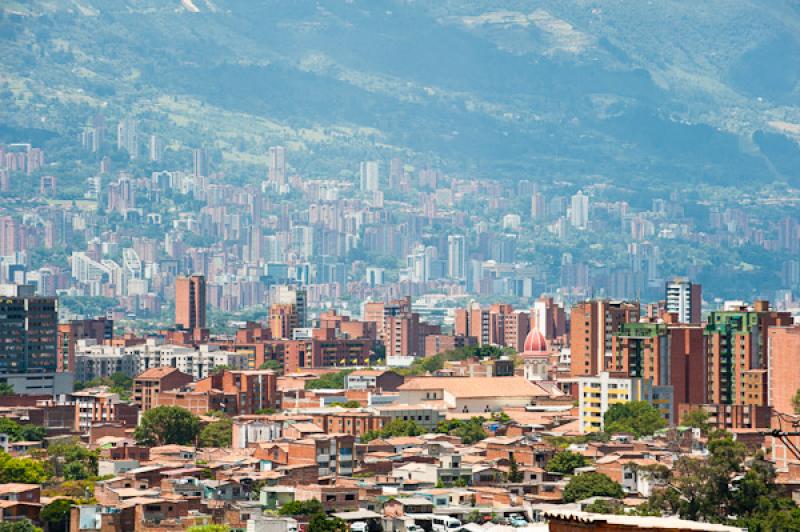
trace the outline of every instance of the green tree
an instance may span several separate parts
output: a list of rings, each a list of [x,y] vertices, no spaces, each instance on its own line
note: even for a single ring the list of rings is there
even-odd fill
[[[511,453],[509,467],[508,481],[512,483],[521,483],[524,479],[524,474],[519,470],[519,466],[514,455]]]
[[[584,508],[586,512],[605,514],[623,514],[624,512],[623,506],[621,502],[617,500],[601,499],[596,500]]]
[[[800,508],[794,507],[785,507],[783,508],[769,509],[756,515],[752,515],[739,519],[735,525],[745,528],[750,532],[795,532],[800,530]]]
[[[228,532],[231,530],[229,526],[225,525],[217,524],[211,524],[207,525],[200,525],[192,526],[187,528],[187,532]]]
[[[47,450],[53,469],[57,476],[63,476],[65,480],[86,480],[96,476],[98,472],[98,452],[90,450],[85,447],[76,439],[71,439],[73,440],[57,442],[50,445]]]
[[[41,522],[46,524],[48,532],[66,532],[69,527],[69,522],[70,510],[74,503],[74,501],[67,499],[58,499],[46,505],[41,509],[40,518]]]
[[[347,376],[354,371],[353,368],[325,374],[316,379],[305,382],[305,389],[345,389],[345,381]]]
[[[44,464],[40,461],[24,457],[16,458],[0,451],[0,484],[5,483],[17,483],[40,484],[44,483],[49,477],[46,471]]]
[[[681,425],[687,427],[700,429],[703,434],[707,434],[709,432],[708,413],[704,410],[700,408],[689,410],[682,418],[681,421]]]
[[[311,518],[307,530],[309,532],[348,532],[349,528],[344,520],[336,517],[329,517],[322,513],[318,513]]]
[[[28,519],[22,517],[22,519],[10,521],[4,521],[0,522],[0,532],[42,532],[42,529],[37,527]]]
[[[648,500],[647,508],[667,514],[678,514],[684,519],[714,522],[729,522],[732,515],[747,520],[748,524],[756,523],[762,517],[771,515],[770,519],[787,519],[792,517],[783,511],[793,508],[794,504],[782,497],[774,484],[774,469],[759,453],[746,463],[747,449],[742,443],[734,440],[727,434],[723,433],[711,436],[708,443],[708,457],[681,456],[675,463],[667,487],[654,492]]]
[[[272,370],[278,372],[283,372],[283,365],[276,360],[267,360],[263,363],[262,363],[259,369],[266,370]]]
[[[232,439],[232,420],[228,417],[223,417],[216,421],[208,424],[200,431],[199,438],[199,442],[200,446],[205,447],[221,448],[230,447]]]
[[[121,372],[117,372],[109,377],[100,377],[84,382],[79,381],[75,383],[74,388],[77,391],[88,388],[100,386],[107,386],[110,392],[115,393],[120,396],[121,399],[126,400],[130,398],[133,381],[131,377]]]
[[[283,505],[279,510],[278,513],[283,516],[298,516],[300,515],[307,516],[324,513],[324,508],[321,502],[315,499],[303,501],[292,501]]]
[[[447,420],[439,423],[437,427],[437,432],[448,434],[458,437],[465,445],[470,445],[486,438],[487,434],[483,426],[485,419],[482,417],[473,417],[468,420]]]
[[[30,424],[21,424],[9,418],[0,418],[0,433],[5,433],[9,436],[10,440],[15,442],[20,441],[42,441],[46,435],[46,430],[44,427]]]
[[[587,472],[572,477],[563,492],[563,498],[565,502],[573,502],[582,500],[596,496],[603,496],[617,498],[622,498],[624,494],[621,486],[603,473]]]
[[[161,406],[146,411],[134,433],[135,440],[141,445],[156,446],[171,444],[185,445],[193,443],[199,432],[199,419],[187,410],[176,406]]]
[[[586,459],[582,454],[565,450],[557,452],[547,463],[546,466],[548,472],[567,474],[572,474],[576,468],[584,467],[589,464]]]
[[[14,390],[13,386],[5,382],[1,382],[3,383],[0,383],[0,396],[5,396],[14,395]]]
[[[380,438],[387,438],[403,436],[416,436],[426,433],[425,429],[412,420],[403,420],[397,419],[388,423],[381,429],[365,432],[360,438],[362,442],[368,442]]]
[[[352,408],[359,408],[361,407],[361,403],[359,401],[355,400],[347,400],[349,401],[341,402],[336,402],[331,404],[330,406],[339,406],[339,407],[351,409]]]
[[[800,389],[798,389],[795,393],[792,398],[792,403],[795,415],[796,414],[800,414]]]
[[[606,412],[604,416],[604,430],[609,433],[622,432],[631,433],[637,438],[655,433],[656,431],[666,427],[667,423],[656,408],[646,401],[634,401],[630,402],[613,404]]]

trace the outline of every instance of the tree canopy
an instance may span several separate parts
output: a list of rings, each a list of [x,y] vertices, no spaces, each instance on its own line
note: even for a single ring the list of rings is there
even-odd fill
[[[9,483],[17,483],[40,484],[44,483],[49,477],[44,465],[41,461],[36,460],[24,457],[13,457],[4,452],[0,451],[0,484]]]
[[[704,409],[696,408],[698,409],[693,409],[685,413],[681,419],[681,426],[700,429],[703,434],[707,434],[709,430],[708,414]]]
[[[47,433],[45,427],[29,424],[21,424],[14,420],[7,418],[0,418],[0,433],[4,433],[8,435],[11,441],[15,442],[20,441],[39,441],[43,440]]]
[[[321,512],[312,517],[307,528],[308,532],[348,532],[349,528],[346,522],[340,518],[336,517],[330,517]]]
[[[53,469],[56,475],[72,481],[85,480],[98,476],[98,452],[90,450],[83,446],[76,438],[72,440],[53,443],[47,449]]]
[[[69,528],[69,520],[71,508],[74,501],[67,499],[57,499],[41,508],[40,518],[41,522],[46,523],[48,532],[66,532]]]
[[[77,392],[82,389],[100,386],[108,386],[110,391],[119,395],[121,399],[125,400],[129,399],[133,383],[133,379],[124,373],[117,372],[109,377],[100,377],[84,382],[76,382],[74,388]]]
[[[259,369],[266,370],[273,370],[277,372],[283,372],[283,365],[279,362],[275,360],[267,360],[260,365]]]
[[[299,500],[292,501],[281,506],[278,512],[280,515],[287,516],[298,516],[300,515],[307,516],[324,513],[324,508],[321,502],[315,499],[310,499],[312,500],[298,501]]]
[[[381,429],[365,432],[360,438],[362,442],[367,442],[375,439],[396,437],[403,436],[416,436],[426,433],[425,429],[413,420],[403,420],[397,419],[388,423]]]
[[[480,359],[489,358],[498,358],[502,356],[513,354],[514,350],[488,345],[482,346],[469,346],[457,348],[431,356],[419,358],[413,361],[412,365],[408,368],[398,371],[406,375],[421,375],[434,372],[442,369],[446,361],[452,361],[465,360],[469,358],[476,358]]]
[[[325,374],[316,379],[307,381],[305,384],[305,389],[341,389],[345,388],[345,382],[348,375],[354,371],[352,368]]]
[[[226,416],[222,416],[218,420],[208,424],[199,432],[199,445],[203,447],[210,447],[217,448],[230,447],[232,440],[232,420]]]
[[[624,432],[633,434],[637,438],[653,434],[668,425],[657,408],[646,401],[634,401],[625,403],[616,403],[607,410],[604,416],[604,429],[606,433]]]
[[[565,450],[557,453],[547,462],[546,467],[548,472],[567,474],[572,474],[576,468],[584,467],[589,463],[582,454]]]
[[[485,439],[487,435],[483,425],[486,420],[482,417],[475,416],[467,420],[448,420],[440,422],[437,428],[437,432],[459,437],[464,444],[469,445]]]
[[[17,519],[19,520],[3,521],[0,522],[0,532],[42,532],[42,529],[37,527],[27,518]]]
[[[563,492],[563,498],[565,502],[573,502],[582,500],[596,496],[604,496],[616,498],[622,498],[624,494],[621,486],[616,482],[604,474],[595,472],[587,472],[572,477]]]
[[[675,463],[671,472],[667,472],[665,486],[654,491],[641,511],[654,514],[675,515],[691,520],[731,524],[753,531],[800,530],[800,511],[791,499],[785,496],[775,485],[775,471],[773,465],[765,459],[760,451],[748,460],[746,447],[726,433],[717,433],[710,437],[707,457],[681,456]]]
[[[176,406],[161,406],[146,411],[142,417],[139,425],[134,432],[134,436],[137,442],[142,445],[155,446],[171,444],[185,445],[193,444],[199,432],[199,419],[187,410]]]

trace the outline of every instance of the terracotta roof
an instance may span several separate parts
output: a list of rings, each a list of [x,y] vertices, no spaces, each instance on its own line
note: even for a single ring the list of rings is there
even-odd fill
[[[16,493],[22,491],[26,491],[37,488],[40,488],[40,485],[36,484],[14,483],[8,483],[6,484],[0,484],[0,493],[4,494],[11,493]]]
[[[352,376],[373,376],[377,377],[387,372],[383,370],[376,370],[364,369],[362,370],[357,370],[349,374]]]
[[[512,377],[419,377],[408,380],[397,389],[401,391],[411,391],[441,389],[457,398],[480,397],[545,397],[549,395],[539,386],[520,376]]]
[[[288,428],[296,430],[302,433],[324,433],[323,429],[317,425],[313,423],[300,422],[291,424]]]
[[[154,367],[146,370],[142,373],[135,377],[135,380],[144,379],[159,379],[164,377],[175,372],[179,372],[178,368],[168,367]]]

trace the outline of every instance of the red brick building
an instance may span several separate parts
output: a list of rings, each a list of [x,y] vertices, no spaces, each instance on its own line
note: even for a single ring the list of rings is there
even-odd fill
[[[155,407],[157,403],[157,397],[159,393],[182,388],[193,381],[192,376],[181,372],[175,368],[167,367],[149,368],[133,380],[133,394],[132,399],[140,408],[143,412]]]

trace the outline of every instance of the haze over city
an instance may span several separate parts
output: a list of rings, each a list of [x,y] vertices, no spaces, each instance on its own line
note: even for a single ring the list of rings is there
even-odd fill
[[[800,531],[800,173],[800,8],[792,1],[377,0],[5,0],[0,3],[0,532],[237,532],[479,532],[604,530]]]

